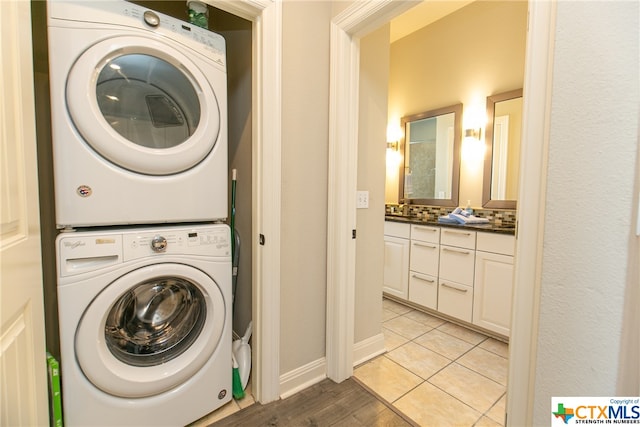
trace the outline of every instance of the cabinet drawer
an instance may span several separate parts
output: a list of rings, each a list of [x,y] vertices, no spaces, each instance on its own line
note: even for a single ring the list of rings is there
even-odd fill
[[[438,288],[438,311],[464,321],[471,322],[472,318],[473,294],[473,288],[462,284],[444,280],[440,280]]]
[[[384,226],[384,235],[403,238],[408,239],[410,238],[411,226],[410,224],[401,223],[390,221],[385,221]]]
[[[409,280],[409,299],[410,301],[432,309],[437,309],[438,297],[438,288],[437,277],[411,272]]]
[[[441,234],[441,244],[444,245],[454,246],[458,247],[471,249],[475,249],[476,241],[476,232],[474,231],[463,230],[447,228],[443,228]]]
[[[440,242],[440,227],[435,227],[419,225],[411,225],[411,239],[425,242],[436,243]]]
[[[410,270],[425,274],[436,276],[438,275],[439,257],[439,245],[437,244],[411,240],[410,259]]]
[[[471,286],[473,285],[475,256],[475,251],[469,249],[440,245],[440,251],[439,274],[440,278]]]
[[[494,253],[513,256],[515,252],[515,237],[511,235],[479,232],[477,235],[477,250],[481,251]]]

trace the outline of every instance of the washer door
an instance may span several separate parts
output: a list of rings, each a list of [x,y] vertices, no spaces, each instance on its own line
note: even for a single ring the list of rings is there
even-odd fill
[[[114,281],[97,296],[83,314],[75,338],[75,346],[78,363],[87,379],[101,390],[114,396],[135,398],[155,395],[179,386],[198,372],[208,361],[218,346],[225,324],[225,304],[221,291],[211,278],[198,269],[181,264],[166,263],[148,266],[130,272]]]
[[[100,155],[115,165],[134,172],[149,175],[168,175],[186,171],[204,159],[212,150],[218,138],[220,127],[220,111],[214,91],[203,73],[190,58],[167,44],[144,37],[121,36],[101,41],[84,51],[72,67],[67,80],[66,93],[67,106],[73,123],[86,142]]]

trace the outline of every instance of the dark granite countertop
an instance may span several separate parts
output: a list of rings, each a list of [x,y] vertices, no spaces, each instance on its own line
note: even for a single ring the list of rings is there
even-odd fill
[[[434,220],[414,217],[410,217],[398,215],[392,215],[386,214],[384,220],[402,223],[437,226],[444,227],[462,229],[469,229],[475,231],[480,231],[504,234],[515,235],[515,226],[511,225],[496,225],[492,223],[484,224],[473,224],[463,225],[444,223],[440,223]]]

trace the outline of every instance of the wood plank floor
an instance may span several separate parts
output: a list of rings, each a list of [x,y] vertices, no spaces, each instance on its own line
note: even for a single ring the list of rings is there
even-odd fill
[[[364,426],[394,427],[417,426],[360,384],[357,380],[350,378],[339,384],[327,379],[288,398],[264,405],[257,403],[217,422],[213,423],[211,427],[239,426],[248,427],[273,426],[311,426],[316,427],[330,426],[341,427]]]

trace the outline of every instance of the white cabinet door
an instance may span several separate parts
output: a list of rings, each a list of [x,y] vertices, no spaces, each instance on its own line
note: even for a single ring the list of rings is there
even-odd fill
[[[473,323],[477,325],[508,337],[510,332],[511,309],[513,286],[513,256],[477,251],[476,258],[473,317]]]
[[[387,293],[400,298],[407,299],[408,295],[409,250],[409,240],[397,237],[385,236],[384,267],[383,291]]]

